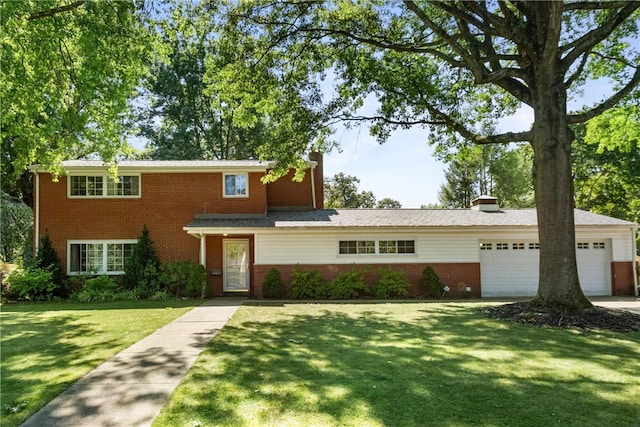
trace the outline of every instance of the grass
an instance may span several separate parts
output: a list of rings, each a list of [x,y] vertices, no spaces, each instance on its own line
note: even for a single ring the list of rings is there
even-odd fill
[[[107,359],[176,318],[202,302],[191,300],[172,300],[168,301],[144,301],[79,304],[63,303],[2,305],[0,314],[1,332],[0,425],[5,426],[15,426],[22,422],[70,385]]]
[[[477,426],[636,426],[640,424],[640,333],[603,333],[533,327],[490,320],[479,313],[479,305],[470,303],[390,303],[386,304],[312,304],[244,305],[209,344],[154,422],[154,427],[167,426]]]

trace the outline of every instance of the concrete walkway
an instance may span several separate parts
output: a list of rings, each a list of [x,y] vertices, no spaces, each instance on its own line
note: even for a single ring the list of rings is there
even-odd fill
[[[234,298],[230,299],[224,298],[207,301],[111,358],[71,386],[27,420],[23,425],[27,427],[70,426],[150,426],[162,407],[211,338],[221,329],[245,299]]]

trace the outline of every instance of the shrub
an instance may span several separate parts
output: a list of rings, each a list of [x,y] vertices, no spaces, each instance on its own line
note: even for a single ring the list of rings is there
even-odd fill
[[[40,240],[34,264],[35,268],[44,269],[52,273],[51,281],[55,286],[53,290],[53,295],[59,297],[67,297],[68,295],[67,289],[64,280],[65,275],[64,275],[60,259],[46,231]]]
[[[160,279],[162,283],[166,288],[166,292],[177,297],[184,297],[203,298],[206,296],[207,284],[207,277],[205,267],[190,261],[180,261],[170,263],[163,267]]]
[[[368,291],[368,287],[364,281],[364,277],[365,271],[363,270],[353,269],[349,271],[340,273],[332,280],[328,283],[329,299],[352,299],[360,296]]]
[[[125,265],[125,274],[123,277],[123,284],[126,289],[136,290],[138,295],[144,298],[151,297],[159,288],[160,263],[150,238],[148,229],[145,224],[142,230],[142,234],[138,239],[137,243],[133,248],[132,252]]]
[[[423,271],[422,276],[419,283],[421,288],[422,289],[432,296],[439,296],[445,284],[441,280],[435,272],[431,266],[426,266]]]
[[[282,280],[281,275],[279,270],[275,268],[271,268],[265,275],[263,283],[263,297],[273,299],[282,299],[284,296],[284,289]]]
[[[47,269],[37,268],[13,271],[5,280],[8,284],[6,294],[7,298],[11,297],[22,300],[39,301],[45,301],[54,299],[54,292],[58,286],[52,282],[53,273]]]
[[[291,287],[290,298],[295,299],[304,299],[325,298],[326,296],[325,287],[320,272],[316,270],[303,270],[297,268],[293,270],[291,278]]]
[[[409,293],[409,289],[411,285],[404,270],[392,270],[390,267],[380,270],[380,279],[372,286],[371,290],[374,297],[381,299],[393,297],[407,296]]]
[[[81,290],[73,295],[72,298],[81,302],[93,302],[112,301],[116,299],[116,294],[118,290],[118,286],[117,283],[106,275],[100,275],[102,276],[90,277],[84,277],[80,280],[83,282]]]

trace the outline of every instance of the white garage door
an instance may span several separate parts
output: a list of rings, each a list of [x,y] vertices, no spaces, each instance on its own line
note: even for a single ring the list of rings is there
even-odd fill
[[[482,296],[490,297],[535,296],[538,287],[539,243],[529,241],[514,241],[482,240],[480,244],[480,256]],[[610,295],[610,252],[610,240],[578,240],[576,249],[579,276],[582,288],[586,295]]]

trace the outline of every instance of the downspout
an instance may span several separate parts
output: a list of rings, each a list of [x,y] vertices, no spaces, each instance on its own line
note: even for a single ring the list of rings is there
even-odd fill
[[[638,274],[637,251],[637,246],[636,242],[638,227],[631,227],[632,239],[632,271],[634,291],[634,295],[637,297],[639,296],[638,289]]]
[[[200,234],[200,264],[206,268],[206,237],[201,231]]]
[[[39,174],[37,170],[34,170],[33,173],[34,173],[35,183],[34,212],[34,257],[37,253],[40,239],[39,225],[40,218],[40,208],[39,185]]]
[[[310,173],[311,179],[312,199],[312,205],[313,211],[317,209],[316,197],[315,182],[315,171],[316,165],[314,164],[311,169]]]

